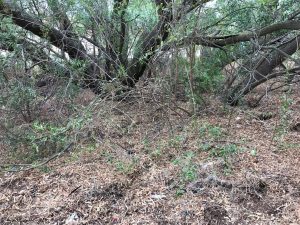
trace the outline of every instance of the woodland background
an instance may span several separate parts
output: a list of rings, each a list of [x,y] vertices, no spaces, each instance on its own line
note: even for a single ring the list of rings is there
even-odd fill
[[[0,224],[237,224],[298,224],[300,219],[300,165],[299,161],[300,137],[299,45],[300,41],[300,2],[296,0],[62,0],[0,0],[0,187]]]

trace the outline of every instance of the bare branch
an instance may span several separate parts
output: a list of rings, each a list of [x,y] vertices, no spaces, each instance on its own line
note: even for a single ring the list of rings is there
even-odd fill
[[[245,32],[238,34],[234,35],[222,36],[191,36],[184,38],[177,43],[176,46],[184,46],[193,43],[197,45],[220,48],[221,47],[242,42],[250,41],[252,39],[256,39],[259,37],[279,31],[284,30],[299,30],[300,28],[300,21],[298,20],[289,20],[284,22],[273,24],[269,26],[256,30],[249,32]],[[167,50],[171,48],[171,46],[174,46],[174,42],[169,44],[163,47],[163,50]]]
[[[23,10],[14,5],[10,5],[9,1],[3,0],[0,5],[0,14],[7,16],[11,16],[15,25],[20,27],[31,32],[36,35],[42,38],[48,38],[50,43],[62,50],[67,52],[71,58],[82,59],[86,59],[86,51],[82,43],[77,40],[72,38],[68,38],[63,32],[54,28],[49,28],[47,27],[39,21],[34,18]]]

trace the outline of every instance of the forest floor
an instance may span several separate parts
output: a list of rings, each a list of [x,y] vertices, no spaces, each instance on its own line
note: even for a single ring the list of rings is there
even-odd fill
[[[300,87],[296,86],[290,93],[279,92],[271,94],[256,108],[245,107],[226,107],[215,98],[207,97],[206,107],[198,110],[197,116],[191,116],[186,112],[191,109],[188,103],[179,101],[166,104],[154,96],[120,103],[106,101],[105,106],[112,109],[103,116],[94,118],[92,132],[97,140],[96,144],[84,141],[76,147],[37,169],[19,172],[0,172],[0,224],[151,224],[205,224],[215,225],[230,224],[293,225],[300,224]],[[5,162],[5,149],[1,149],[1,162]]]

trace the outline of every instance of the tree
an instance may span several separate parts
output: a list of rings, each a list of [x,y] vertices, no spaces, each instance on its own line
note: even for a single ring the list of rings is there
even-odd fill
[[[105,82],[115,82],[122,87],[133,87],[144,73],[150,61],[158,52],[167,51],[175,47],[185,47],[191,44],[200,45],[218,49],[235,56],[233,60],[241,59],[243,76],[236,74],[237,80],[228,88],[227,99],[230,104],[237,104],[239,98],[245,95],[258,85],[271,78],[276,77],[272,71],[298,50],[299,35],[296,31],[300,29],[299,11],[291,11],[291,8],[300,7],[300,3],[291,0],[287,1],[263,0],[258,1],[198,0],[179,0],[175,1],[167,0],[144,1],[126,0],[103,0],[89,1],[77,0],[71,1],[49,0],[42,2],[38,0],[28,0],[15,3],[5,0],[0,0],[0,12],[4,18],[11,18],[12,22],[17,28],[14,34],[15,44],[9,46],[0,44],[1,49],[12,51],[17,45],[21,45],[33,62],[41,61],[40,65],[45,69],[57,64],[65,76],[71,76],[69,66],[74,64],[81,68],[80,72],[73,81],[91,89],[97,93],[102,93]],[[232,47],[237,45],[248,53],[239,55],[231,54]],[[204,8],[208,2],[212,2],[212,7]],[[245,59],[251,54],[251,60]]]

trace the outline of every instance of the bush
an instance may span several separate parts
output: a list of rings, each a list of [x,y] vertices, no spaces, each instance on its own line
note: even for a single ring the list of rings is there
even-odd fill
[[[0,120],[1,141],[5,143],[11,150],[12,155],[27,162],[31,162],[39,158],[51,155],[64,149],[65,146],[76,139],[76,135],[83,129],[86,124],[90,122],[90,116],[87,108],[81,112],[79,117],[73,99],[78,95],[78,87],[72,84],[68,85],[64,82],[51,83],[41,88],[36,85],[37,77],[46,77],[45,74],[40,74],[37,72],[31,71],[26,73],[21,69],[14,73],[11,65],[6,65],[7,61],[0,60],[1,64],[6,66],[7,69],[0,72],[0,78],[1,82],[0,91],[0,111],[1,115]],[[21,63],[17,60],[13,66],[17,66]]]

